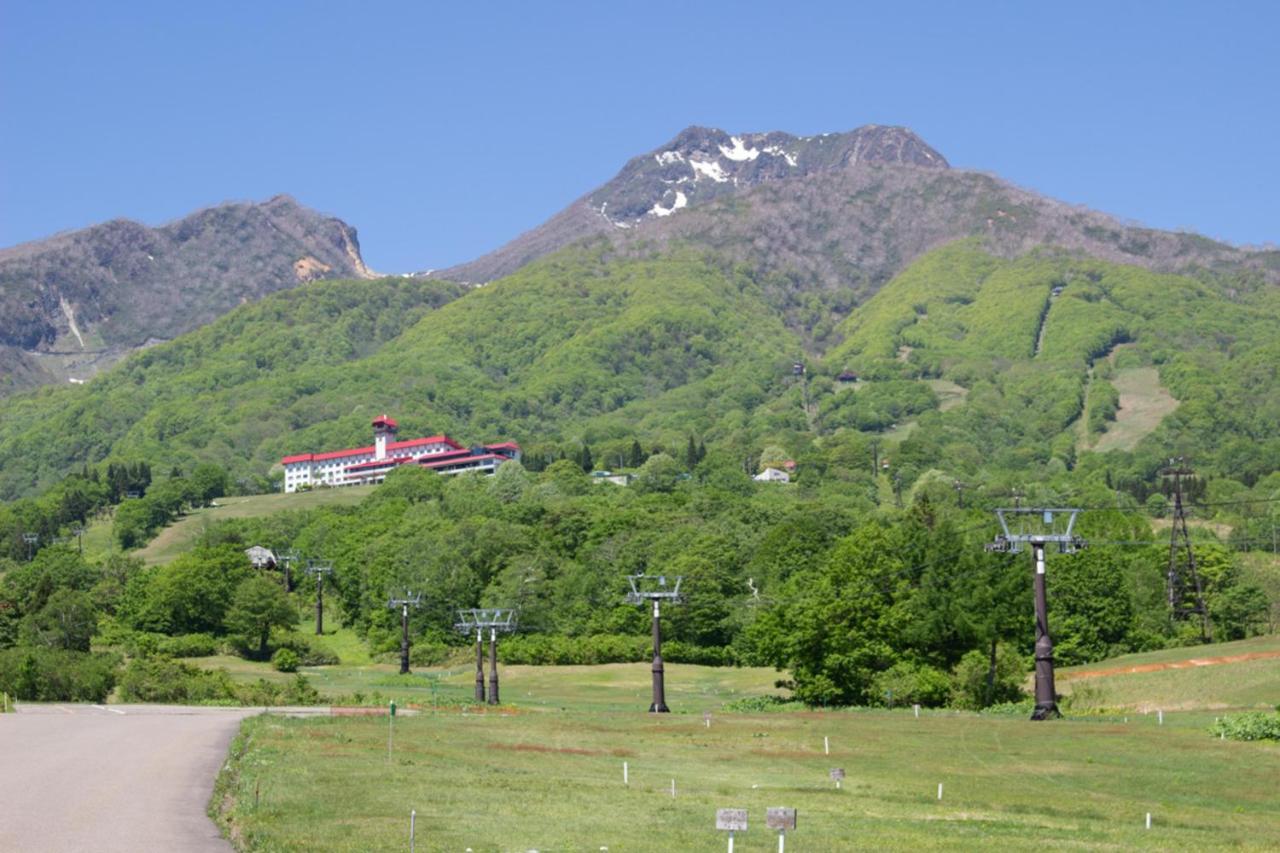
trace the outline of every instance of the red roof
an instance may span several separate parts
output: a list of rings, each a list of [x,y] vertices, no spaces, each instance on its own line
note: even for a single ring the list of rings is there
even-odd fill
[[[281,459],[282,464],[289,464],[298,462],[331,460],[363,455],[371,455],[376,451],[374,446],[363,447],[313,454],[299,454],[285,457]],[[445,435],[438,435],[429,437],[397,442],[388,442],[387,451],[405,450],[431,444],[442,443],[457,450],[465,449],[462,445]]]
[[[387,427],[393,430],[397,429],[398,425],[396,421],[388,416],[384,414],[372,421],[372,426],[376,428],[382,426]]]
[[[499,449],[510,449],[519,450],[520,446],[515,442],[508,441],[494,444],[485,445],[486,449],[496,450]]]

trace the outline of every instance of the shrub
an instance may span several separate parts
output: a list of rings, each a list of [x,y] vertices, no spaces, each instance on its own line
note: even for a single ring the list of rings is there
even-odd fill
[[[888,669],[877,674],[872,681],[872,696],[888,705],[918,704],[928,707],[936,707],[946,703],[950,689],[951,683],[946,673],[932,666],[906,661],[900,661]]]
[[[315,666],[334,665],[340,662],[339,656],[334,653],[320,642],[303,634],[292,632],[279,637],[276,643],[277,649],[287,649],[297,655],[300,666]]]
[[[300,664],[299,656],[293,650],[286,648],[281,648],[276,651],[272,657],[272,664],[277,671],[288,673],[296,672]]]
[[[170,657],[205,657],[218,654],[219,648],[219,643],[212,635],[205,633],[198,633],[170,637],[165,635],[159,639],[155,650],[157,654]]]
[[[0,651],[0,689],[21,700],[30,701],[104,701],[115,685],[119,657],[113,654],[79,652],[41,647],[17,647]]]
[[[755,713],[785,711],[803,709],[804,705],[796,700],[773,695],[743,697],[729,701],[723,705],[723,710],[727,712],[744,713]]]
[[[1214,736],[1224,736],[1229,739],[1243,741],[1273,740],[1280,741],[1280,713],[1253,712],[1242,714],[1225,716],[1214,723],[1209,729]]]
[[[988,686],[990,663],[989,653],[976,649],[965,654],[952,673],[950,689],[950,703],[953,707],[975,710],[1002,703],[1013,703],[1022,698],[1022,685],[1025,675],[1025,663],[1012,647],[1006,644],[998,649],[994,683]]]
[[[236,704],[238,700],[235,686],[225,669],[207,670],[188,664],[165,658],[134,658],[126,668],[120,680],[120,695],[125,701],[194,704]]]

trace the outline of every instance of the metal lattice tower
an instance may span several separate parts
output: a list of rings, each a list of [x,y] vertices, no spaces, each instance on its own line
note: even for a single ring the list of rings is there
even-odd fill
[[[497,634],[514,632],[517,626],[518,608],[477,608],[457,610],[459,620],[454,627],[460,632],[469,636],[474,630],[476,637],[476,675],[475,698],[477,702],[485,702],[483,641],[484,633],[488,631],[490,640],[489,655],[490,677],[489,681],[488,704],[499,705],[499,680],[497,664]]]
[[[1036,628],[1035,659],[1035,707],[1031,720],[1043,720],[1062,716],[1057,706],[1054,679],[1053,644],[1048,625],[1045,571],[1045,550],[1047,545],[1056,544],[1060,553],[1069,554],[1087,547],[1087,543],[1073,532],[1079,508],[1027,508],[1017,507],[995,509],[1002,531],[986,549],[993,552],[1020,553],[1029,546],[1033,552],[1035,569],[1034,586]]]
[[[665,702],[664,667],[661,655],[660,602],[665,601],[676,605],[685,601],[680,589],[683,577],[678,575],[673,586],[668,586],[666,576],[650,576],[641,574],[627,576],[631,590],[626,597],[626,601],[631,604],[646,605],[652,601],[652,636],[654,651],[652,670],[653,697],[649,712],[654,713],[668,713],[669,709]]]
[[[1212,640],[1212,629],[1208,611],[1204,601],[1202,585],[1196,567],[1195,558],[1190,539],[1183,502],[1183,478],[1193,477],[1195,472],[1185,465],[1183,458],[1169,459],[1169,465],[1160,471],[1161,475],[1172,479],[1174,506],[1173,522],[1170,533],[1169,560],[1166,578],[1168,603],[1171,619],[1187,618],[1196,614],[1200,619],[1202,640]],[[1184,600],[1183,588],[1185,583],[1184,570],[1194,586],[1194,601],[1189,603]]]
[[[400,665],[400,674],[409,674],[409,655],[410,651],[409,634],[409,608],[421,606],[422,593],[414,593],[406,590],[405,596],[399,598],[391,597],[388,602],[388,609],[400,608],[402,619],[402,635]]]

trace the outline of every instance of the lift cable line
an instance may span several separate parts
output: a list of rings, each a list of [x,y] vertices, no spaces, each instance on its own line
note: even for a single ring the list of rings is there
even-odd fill
[[[1087,543],[1074,532],[1075,521],[1080,512],[1078,508],[1018,508],[996,508],[997,518],[1003,531],[986,549],[993,552],[1018,553],[1030,546],[1035,561],[1034,590],[1036,624],[1035,663],[1035,706],[1031,720],[1042,720],[1061,717],[1057,706],[1054,679],[1053,646],[1048,626],[1045,568],[1045,550],[1047,545],[1056,544],[1060,553],[1069,554],[1087,547]],[[1066,520],[1064,526],[1060,520],[1064,515]]]
[[[476,636],[476,702],[485,702],[483,658],[483,636],[487,629],[489,636],[489,661],[490,673],[488,697],[488,704],[495,705],[500,704],[497,659],[497,634],[514,632],[517,626],[518,608],[480,608],[476,609],[461,609],[457,611],[459,620],[455,625],[456,630],[468,636],[474,631]]]
[[[1212,630],[1188,530],[1183,503],[1183,478],[1194,477],[1194,471],[1187,467],[1181,458],[1169,459],[1169,466],[1160,471],[1161,475],[1172,480],[1174,502],[1173,523],[1170,530],[1169,557],[1167,576],[1167,595],[1171,620],[1177,620],[1197,614],[1200,621],[1202,641],[1209,641],[1212,637]],[[1185,601],[1183,588],[1188,575],[1194,587],[1194,602],[1189,603]]]
[[[409,662],[410,652],[409,629],[409,607],[417,608],[421,605],[422,593],[414,593],[406,590],[405,596],[398,598],[390,597],[387,605],[389,609],[401,608],[402,626],[402,632],[400,662],[400,674],[406,674],[410,673]]]
[[[323,594],[324,576],[333,574],[333,561],[321,560],[308,560],[306,572],[315,576],[316,582],[316,636],[323,635]]]
[[[627,576],[631,591],[626,596],[627,604],[646,605],[652,601],[652,636],[654,653],[652,667],[652,702],[648,712],[655,713],[670,713],[665,701],[664,667],[661,655],[660,604],[664,600],[671,604],[682,604],[685,596],[679,591],[684,577],[676,576],[674,586],[668,586],[666,575],[654,576],[641,574]]]

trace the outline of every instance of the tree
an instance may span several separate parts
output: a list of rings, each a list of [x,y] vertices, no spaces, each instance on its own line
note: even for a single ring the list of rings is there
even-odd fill
[[[664,453],[659,453],[650,457],[640,469],[633,484],[634,488],[640,493],[661,492],[670,492],[674,490],[682,471],[679,463],[670,456]]]
[[[770,445],[765,447],[760,456],[758,466],[759,470],[763,470],[766,468],[781,468],[791,457],[782,447],[775,445]]]
[[[236,589],[231,605],[226,617],[226,626],[229,633],[242,639],[247,647],[256,643],[256,654],[260,659],[267,656],[270,633],[276,627],[286,628],[294,625],[297,619],[297,613],[284,592],[278,584],[260,575],[256,575],[241,583]]]
[[[196,495],[201,502],[206,504],[217,498],[225,495],[229,485],[229,477],[225,469],[213,463],[200,463],[195,468],[190,479]]]
[[[644,451],[638,440],[633,440],[629,454],[628,463],[628,467],[635,468],[639,468],[649,456]]]
[[[88,593],[66,588],[55,591],[41,609],[27,616],[22,627],[22,637],[25,644],[73,651],[88,652],[97,626],[97,613]]]

